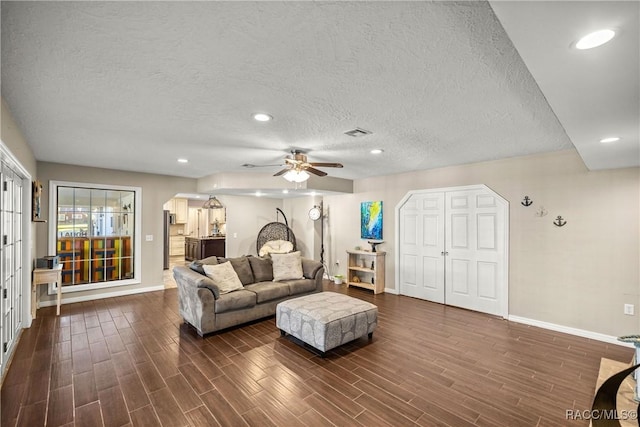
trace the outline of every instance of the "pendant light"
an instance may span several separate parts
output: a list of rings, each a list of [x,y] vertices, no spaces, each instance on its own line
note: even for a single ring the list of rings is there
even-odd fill
[[[223,209],[224,207],[222,203],[214,196],[210,196],[208,200],[203,204],[203,208],[206,209]]]

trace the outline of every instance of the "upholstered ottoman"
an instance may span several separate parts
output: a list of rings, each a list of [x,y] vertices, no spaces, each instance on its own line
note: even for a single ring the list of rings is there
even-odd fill
[[[276,324],[283,336],[289,334],[320,351],[322,355],[327,351],[368,334],[370,340],[377,324],[377,307],[370,303],[345,295],[333,292],[322,292],[310,295],[292,299],[279,303],[276,308]]]

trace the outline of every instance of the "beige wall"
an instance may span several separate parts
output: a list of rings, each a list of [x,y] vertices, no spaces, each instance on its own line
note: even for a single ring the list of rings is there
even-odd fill
[[[309,218],[308,213],[314,204],[320,204],[321,198],[317,196],[313,197],[312,196],[299,198],[285,199],[283,205],[283,210],[287,216],[290,228],[292,229],[296,238],[297,248],[303,257],[320,260],[320,234],[319,221],[314,222]]]
[[[559,152],[359,180],[354,185],[355,195],[325,196],[325,205],[330,213],[330,262],[332,266],[338,258],[344,275],[346,260],[345,250],[357,245],[368,246],[359,236],[359,205],[361,201],[380,200],[384,201],[384,244],[378,248],[387,252],[386,288],[395,289],[395,257],[396,253],[395,207],[409,190],[485,184],[510,202],[510,282],[509,311],[511,315],[614,336],[637,333],[639,327],[640,303],[640,168],[632,168],[588,172],[575,150]],[[636,316],[623,315],[624,303],[635,304]],[[559,214],[569,222],[562,228],[554,226],[552,222]],[[526,209],[519,203],[527,194],[535,203]],[[542,218],[536,217],[534,213],[542,204],[549,214]]]
[[[32,181],[37,178],[37,165],[35,157],[32,150],[16,123],[4,99],[1,99],[0,134],[0,138],[2,142],[20,164],[31,176]],[[41,226],[30,221],[29,231],[30,259],[25,260],[24,264],[29,271],[33,263],[33,261],[36,255],[35,248],[36,227]],[[30,198],[31,194],[30,188],[26,188],[24,192],[25,197]],[[25,290],[30,288],[25,284]],[[28,202],[29,207],[32,204]]]
[[[1,99],[1,130],[0,137],[2,141],[21,164],[31,175],[34,180],[36,176],[36,161],[33,152],[16,123],[4,99]]]
[[[68,293],[63,294],[63,299],[87,297],[107,292],[130,291],[140,288],[163,285],[163,204],[177,193],[183,193],[195,192],[196,184],[195,179],[86,167],[46,162],[37,162],[38,176],[44,186],[42,202],[44,218],[48,218],[49,212],[49,180],[109,185],[130,186],[142,187],[142,205],[141,209],[142,221],[142,243],[141,263],[142,267],[141,276],[141,284],[137,285],[109,288],[92,291]],[[36,253],[38,257],[47,255],[48,249],[48,229],[52,224],[43,224],[37,228]],[[42,301],[51,300],[53,296],[41,295]],[[153,241],[144,241],[146,235],[153,235]],[[45,287],[41,287],[41,292],[45,292]]]

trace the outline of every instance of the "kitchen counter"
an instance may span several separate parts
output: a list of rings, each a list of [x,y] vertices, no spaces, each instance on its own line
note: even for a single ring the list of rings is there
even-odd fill
[[[225,250],[226,240],[226,236],[206,236],[202,237],[185,237],[185,259],[190,261],[202,259],[211,256],[215,256],[224,257],[226,252]]]

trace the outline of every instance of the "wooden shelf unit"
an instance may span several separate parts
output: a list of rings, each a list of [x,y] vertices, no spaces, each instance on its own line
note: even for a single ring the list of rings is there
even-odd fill
[[[73,285],[132,278],[132,244],[130,236],[113,236],[111,237],[58,237],[57,242],[57,253],[60,257],[60,262],[63,267],[62,272],[62,285]]]
[[[371,290],[376,294],[383,293],[385,288],[385,258],[386,252],[354,251],[348,250],[347,281],[348,286],[354,286]],[[360,282],[353,281],[354,275],[360,279]]]

